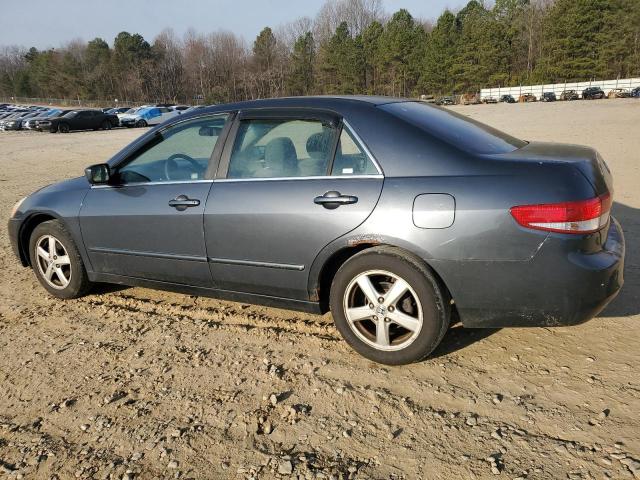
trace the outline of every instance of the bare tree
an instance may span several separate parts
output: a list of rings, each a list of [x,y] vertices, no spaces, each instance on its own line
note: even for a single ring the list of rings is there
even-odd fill
[[[314,37],[322,44],[331,37],[340,23],[346,22],[350,33],[354,36],[359,34],[371,23],[375,20],[382,21],[384,16],[384,8],[381,0],[327,0],[323,5],[316,16],[314,24]]]

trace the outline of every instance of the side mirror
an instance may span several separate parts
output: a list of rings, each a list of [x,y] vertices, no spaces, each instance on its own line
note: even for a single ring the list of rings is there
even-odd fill
[[[97,164],[87,167],[85,170],[85,175],[87,179],[92,185],[99,184],[105,184],[109,182],[110,176],[110,168],[108,164]]]

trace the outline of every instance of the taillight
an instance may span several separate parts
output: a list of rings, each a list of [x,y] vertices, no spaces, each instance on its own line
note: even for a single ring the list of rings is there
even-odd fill
[[[612,196],[608,193],[597,197],[581,201],[546,204],[514,206],[510,211],[517,223],[526,228],[562,233],[579,234],[591,233],[599,230],[607,224],[612,203]]]

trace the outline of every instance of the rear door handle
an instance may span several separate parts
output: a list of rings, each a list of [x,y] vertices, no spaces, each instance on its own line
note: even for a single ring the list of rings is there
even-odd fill
[[[335,191],[327,191],[324,195],[318,196],[314,198],[314,203],[322,206],[327,209],[335,209],[342,205],[351,204],[357,203],[358,199],[356,196],[347,195],[343,195],[339,192]]]
[[[170,200],[168,203],[169,206],[174,208],[179,211],[183,211],[191,207],[195,207],[200,205],[200,200],[196,199],[191,199],[184,195],[180,195],[174,199]]]

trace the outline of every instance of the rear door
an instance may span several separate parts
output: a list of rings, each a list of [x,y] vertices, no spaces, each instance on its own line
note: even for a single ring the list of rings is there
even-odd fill
[[[206,245],[213,281],[218,288],[229,290],[304,300],[308,300],[307,284],[309,268],[321,249],[333,240],[353,230],[365,220],[373,210],[381,192],[384,175],[358,137],[338,117],[322,112],[303,111],[263,112],[242,112],[237,118],[225,147],[217,177],[206,205],[204,220]]]

